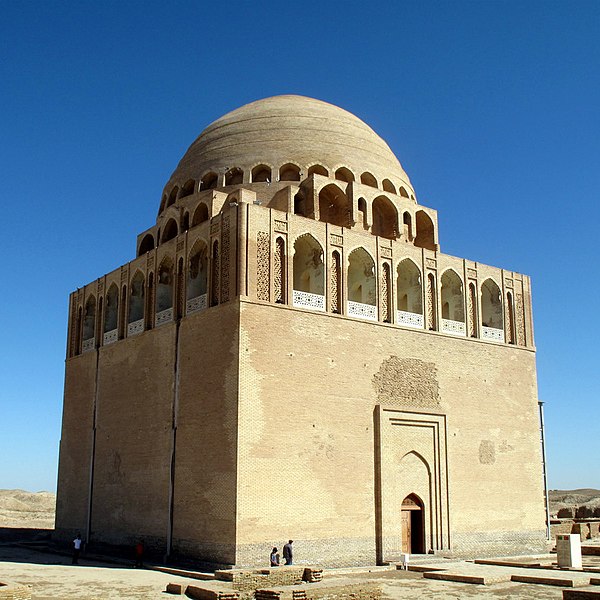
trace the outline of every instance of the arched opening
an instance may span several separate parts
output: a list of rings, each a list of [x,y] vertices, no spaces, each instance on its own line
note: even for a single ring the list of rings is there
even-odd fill
[[[286,303],[286,284],[287,280],[286,276],[285,243],[282,237],[278,236],[275,242],[273,275],[274,279],[273,283],[274,297],[275,303],[282,304]]]
[[[424,324],[423,317],[422,287],[421,274],[419,268],[411,259],[403,259],[397,267],[397,311],[396,320],[398,324],[419,328],[423,328]]]
[[[181,198],[186,197],[193,194],[194,193],[195,185],[195,180],[191,179],[189,179],[182,187],[179,196]]]
[[[463,287],[462,281],[458,274],[452,269],[448,269],[442,274],[441,281],[442,330],[447,333],[458,335],[466,335]]]
[[[382,184],[383,190],[391,193],[396,194],[397,192],[395,187],[393,183],[388,179],[383,179]]]
[[[203,203],[200,203],[194,212],[191,226],[194,227],[198,225],[203,222],[207,221],[209,217],[207,204]]]
[[[163,230],[162,237],[162,243],[167,242],[174,238],[178,235],[178,227],[177,223],[174,218],[169,220]]]
[[[412,219],[411,215],[407,210],[403,214],[403,236],[405,240],[409,241],[413,241],[412,228]]]
[[[336,180],[342,181],[348,183],[354,181],[354,175],[349,169],[345,167],[341,167],[335,171],[335,175],[334,176]]]
[[[342,283],[341,279],[342,275],[341,266],[341,259],[340,254],[336,249],[332,253],[330,292],[330,302],[331,312],[341,314],[342,299],[341,295],[342,289]]]
[[[300,168],[296,165],[292,163],[288,163],[280,167],[279,172],[279,181],[300,181]]]
[[[378,186],[376,178],[370,173],[368,172],[363,172],[360,177],[360,181],[361,183],[370,187],[377,188]]]
[[[349,262],[347,280],[348,294],[348,315],[377,320],[376,305],[376,285],[375,264],[372,258],[364,248],[360,247],[351,252],[348,259]]]
[[[85,351],[94,347],[96,316],[96,300],[94,296],[90,296],[87,300],[85,306],[83,324],[83,333],[82,337],[83,343],[83,350]],[[86,344],[86,342],[91,342],[91,344]]]
[[[183,216],[182,220],[181,231],[183,232],[189,230],[189,213],[190,212],[186,211]]]
[[[396,239],[398,234],[398,216],[396,208],[390,200],[384,196],[380,196],[373,201],[372,208],[372,225],[371,232],[375,235],[389,239]]]
[[[138,256],[140,256],[154,249],[154,239],[153,235],[149,233],[145,235],[140,244]]]
[[[174,287],[173,266],[170,259],[166,258],[161,264],[158,271],[158,275],[156,295],[156,303],[157,325],[167,320],[172,320],[173,297]],[[163,315],[164,311],[169,311],[171,315]]]
[[[206,173],[201,179],[200,186],[200,191],[211,189],[216,189],[218,181],[218,176],[215,172],[210,172]]]
[[[106,301],[103,332],[105,337],[104,342],[105,343],[112,341],[116,341],[117,337],[118,317],[119,302],[117,285],[113,283],[109,288],[106,297]],[[114,339],[105,339],[107,338],[106,334],[111,332],[114,332]]]
[[[323,166],[321,165],[312,165],[308,170],[308,175],[317,175],[326,176],[326,178],[329,174],[328,170]]]
[[[252,182],[267,182],[267,183],[271,182],[271,167],[263,164],[256,166],[252,169],[251,174]]]
[[[483,282],[481,289],[481,308],[482,326],[481,337],[484,339],[491,339],[497,341],[504,341],[504,331],[502,297],[500,289],[493,279],[489,278]]]
[[[239,168],[235,167],[228,170],[225,175],[225,186],[233,185],[237,185],[242,184],[243,180],[243,171]]]
[[[420,498],[415,494],[411,494],[403,499],[401,507],[402,529],[402,552],[409,554],[425,554],[425,532],[424,505]]]
[[[319,221],[325,222],[342,227],[349,227],[349,209],[347,197],[338,186],[334,184],[329,184],[322,189],[319,193]]]
[[[409,198],[409,195],[406,189],[402,186],[399,189],[399,195],[406,198]]]
[[[188,313],[206,308],[207,304],[206,298],[208,282],[208,248],[205,242],[201,240],[197,240],[192,249],[189,256],[189,261],[187,285],[186,300],[186,312]]]
[[[310,234],[306,234],[296,239],[294,245],[293,268],[293,302],[294,306],[325,311],[325,272],[322,247],[316,239]]]
[[[435,251],[436,247],[434,233],[434,227],[432,219],[423,211],[421,210],[416,212],[416,224],[417,234],[414,241],[415,246]]]
[[[178,186],[175,186],[171,191],[168,197],[167,203],[166,206],[167,208],[175,203],[179,190]]]
[[[129,302],[128,325],[136,324],[142,321],[142,324],[139,330],[143,330],[144,307],[145,292],[144,285],[144,277],[141,272],[138,271],[134,276],[131,282],[130,291]],[[137,332],[137,328],[128,327],[128,334]]]
[[[364,230],[368,230],[367,217],[367,206],[365,198],[358,198],[358,209],[357,222],[361,225]]]

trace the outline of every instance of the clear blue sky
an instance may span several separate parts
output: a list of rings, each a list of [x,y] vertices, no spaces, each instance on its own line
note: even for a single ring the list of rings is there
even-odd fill
[[[441,251],[531,275],[532,279],[540,397],[546,404],[550,487],[600,487],[597,334],[599,295],[597,228],[600,221],[600,2],[590,2],[230,2],[8,2],[0,2],[0,186],[3,211],[0,235],[3,260],[0,318],[2,357],[0,364],[0,488],[55,489],[61,418],[68,293],[135,257],[135,236],[154,223],[163,186],[185,150],[205,126],[226,112],[255,99],[285,93],[313,96],[343,107],[366,121],[388,142],[410,176],[421,203],[439,210]]]

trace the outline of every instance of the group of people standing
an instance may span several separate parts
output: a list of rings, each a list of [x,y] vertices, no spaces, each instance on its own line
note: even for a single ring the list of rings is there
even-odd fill
[[[293,540],[289,540],[283,547],[283,557],[285,561],[285,565],[293,565]],[[270,557],[270,566],[280,566],[280,557],[277,547],[273,547]]]

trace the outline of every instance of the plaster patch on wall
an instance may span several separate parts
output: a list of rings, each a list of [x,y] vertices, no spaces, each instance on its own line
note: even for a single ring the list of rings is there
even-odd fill
[[[419,359],[407,358],[402,359],[393,355],[382,362],[378,372],[373,377],[372,382],[375,389],[378,403],[389,405],[397,405],[417,407],[440,407],[439,386],[437,379],[437,370],[434,363],[426,362]]]
[[[496,460],[496,452],[495,445],[492,441],[488,440],[482,440],[479,447],[479,462],[482,464],[494,464]]]

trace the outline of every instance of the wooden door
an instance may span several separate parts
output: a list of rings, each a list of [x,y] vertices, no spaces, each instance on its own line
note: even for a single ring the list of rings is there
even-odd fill
[[[411,553],[411,510],[401,510],[402,530],[402,552],[409,554]]]

